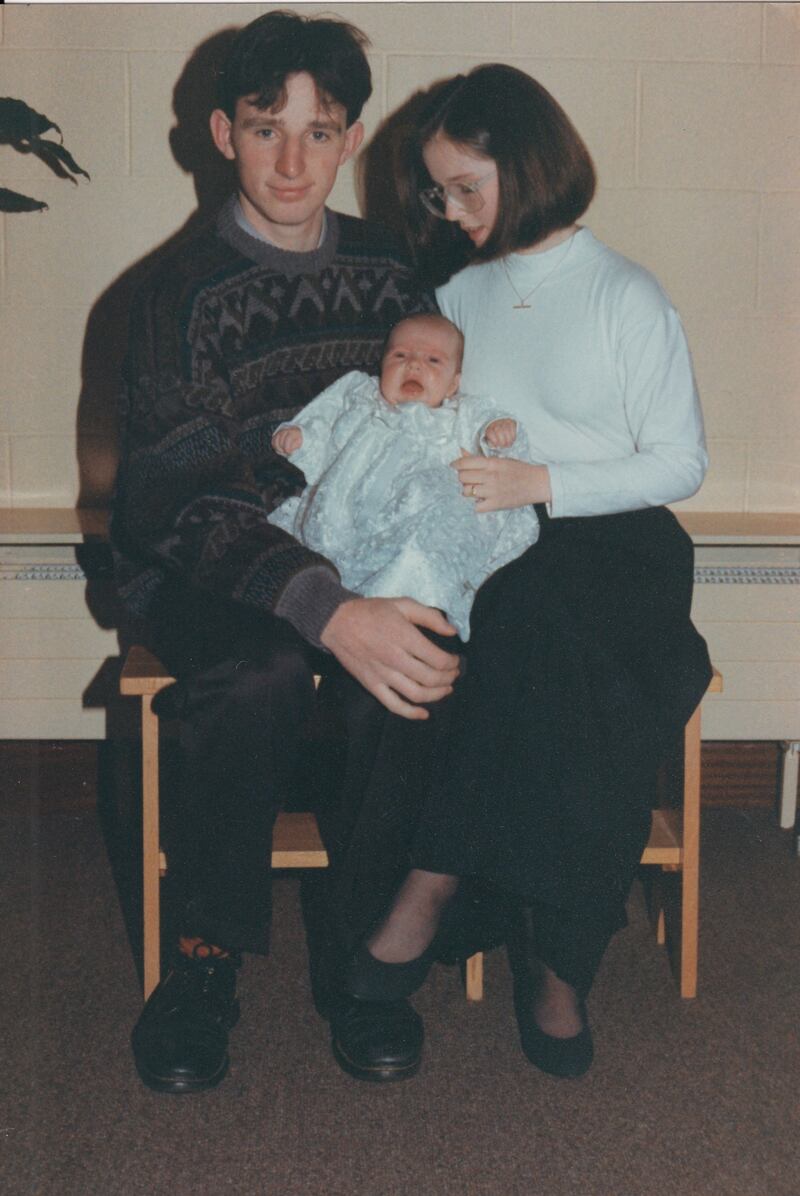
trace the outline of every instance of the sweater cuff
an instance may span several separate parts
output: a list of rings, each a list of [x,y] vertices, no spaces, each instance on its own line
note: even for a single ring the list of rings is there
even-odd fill
[[[289,621],[306,641],[323,651],[327,651],[320,642],[321,635],[328,622],[340,605],[359,596],[341,585],[335,573],[324,566],[311,566],[297,575],[287,584],[274,608],[274,614]]]

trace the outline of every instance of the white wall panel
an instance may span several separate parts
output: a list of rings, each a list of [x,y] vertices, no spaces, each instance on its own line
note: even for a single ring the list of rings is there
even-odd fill
[[[106,715],[103,709],[83,709],[72,700],[52,699],[12,700],[0,698],[0,739],[43,739],[47,740],[70,739],[103,739],[106,735]]]

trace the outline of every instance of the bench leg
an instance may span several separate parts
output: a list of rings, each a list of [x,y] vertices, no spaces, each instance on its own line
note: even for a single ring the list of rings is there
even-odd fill
[[[481,1001],[483,997],[483,953],[479,952],[468,958],[466,962],[466,996],[468,1001]]]
[[[662,947],[666,945],[666,926],[665,913],[662,903],[658,909],[656,917],[655,935],[657,944]]]
[[[681,923],[680,976],[681,997],[695,998],[697,989],[699,912],[700,801],[701,708],[699,704],[685,729],[684,772],[683,840],[682,898]]]
[[[142,695],[142,769],[143,795],[142,818],[143,878],[143,936],[144,996],[146,1000],[160,980],[160,885],[159,862],[159,722],[152,709],[152,695]]]
[[[649,891],[645,889],[646,909],[658,946],[665,946],[667,939],[664,897],[663,867],[652,867],[652,875],[649,879]]]

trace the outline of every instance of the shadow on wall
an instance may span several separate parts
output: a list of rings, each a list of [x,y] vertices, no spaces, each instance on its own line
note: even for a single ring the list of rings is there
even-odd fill
[[[359,208],[366,218],[384,225],[404,237],[408,235],[402,204],[402,196],[396,179],[403,178],[398,169],[402,162],[415,117],[426,93],[417,92],[399,108],[384,119],[357,159],[355,167],[355,182]]]
[[[231,164],[217,152],[210,137],[209,116],[215,106],[215,82],[237,28],[223,30],[199,45],[187,63],[173,90],[173,110],[177,121],[169,136],[171,152],[180,168],[193,176],[198,207],[185,224],[164,242],[123,272],[95,302],[88,319],[82,353],[82,386],[77,412],[77,448],[80,483],[78,506],[108,507],[117,466],[117,406],[121,368],[126,348],[130,303],[135,289],[147,272],[182,240],[211,218],[234,186]]]

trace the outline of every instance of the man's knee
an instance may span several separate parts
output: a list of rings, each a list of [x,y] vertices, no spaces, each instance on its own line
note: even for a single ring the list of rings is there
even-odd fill
[[[243,659],[227,662],[226,686],[228,691],[228,701],[237,706],[244,712],[248,710],[284,709],[288,706],[295,710],[309,706],[313,702],[314,690],[314,676],[312,668],[303,653],[290,648],[280,648],[261,659]]]
[[[314,676],[312,667],[301,651],[283,647],[260,657],[230,658],[179,682],[175,713],[188,725],[215,740],[232,733],[239,742],[252,731],[256,736],[273,735],[282,728],[299,725],[311,714],[314,698]]]

